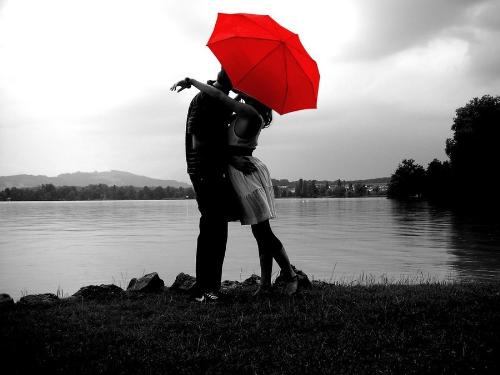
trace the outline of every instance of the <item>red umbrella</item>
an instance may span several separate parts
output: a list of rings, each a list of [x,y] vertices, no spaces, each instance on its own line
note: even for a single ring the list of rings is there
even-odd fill
[[[233,14],[219,13],[213,32],[207,44],[228,74],[235,88],[257,99],[280,114],[310,108],[316,108],[319,82],[319,73],[317,65],[304,48],[297,34],[293,33],[280,25],[269,16],[243,13]]]

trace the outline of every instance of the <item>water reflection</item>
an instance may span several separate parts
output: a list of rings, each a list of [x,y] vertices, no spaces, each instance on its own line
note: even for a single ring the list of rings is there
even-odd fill
[[[448,234],[450,230],[449,217],[447,212],[442,212],[436,211],[425,202],[399,202],[390,200],[388,201],[391,208],[392,234],[395,237],[401,252],[406,252],[408,256],[406,260],[409,270],[416,272],[421,272],[430,276],[435,277],[436,276],[441,279],[454,278],[455,274],[449,266],[450,257],[447,252],[448,244]]]
[[[497,217],[457,211],[434,206],[426,202],[401,202],[391,201],[392,212],[395,234],[407,240],[402,240],[401,246],[421,249],[428,261],[433,258],[432,252],[444,248],[451,256],[445,262],[448,267],[449,277],[461,279],[490,280],[500,275],[500,221]],[[438,268],[443,265],[442,257],[436,255],[433,268]],[[414,252],[414,264],[418,264],[419,252]]]
[[[450,253],[455,256],[452,266],[456,271],[461,279],[470,279],[489,280],[500,277],[500,221],[497,217],[461,212],[455,212],[451,218]]]

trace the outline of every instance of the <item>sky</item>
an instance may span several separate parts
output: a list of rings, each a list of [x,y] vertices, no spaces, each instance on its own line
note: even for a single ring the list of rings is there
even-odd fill
[[[403,158],[412,158],[425,167],[434,157],[445,161],[445,140],[452,135],[451,127],[456,110],[475,96],[500,95],[500,0],[311,0],[307,1],[283,0],[135,0],[0,0],[0,175],[29,174],[53,176],[68,172],[121,170],[156,178],[188,181],[184,152],[185,115],[196,89],[173,93],[168,88],[178,80],[188,76],[204,81],[215,77],[220,65],[207,46],[218,12],[268,14],[281,24],[299,35],[304,46],[317,63],[321,75],[317,109],[300,111],[274,117],[273,124],[262,132],[255,155],[267,164],[274,178],[305,179],[357,179],[390,176]]]

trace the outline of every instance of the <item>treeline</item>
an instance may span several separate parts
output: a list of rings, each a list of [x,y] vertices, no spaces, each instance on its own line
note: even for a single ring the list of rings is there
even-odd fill
[[[473,204],[484,204],[487,199],[489,206],[500,206],[500,196],[490,183],[494,176],[500,164],[500,153],[497,148],[500,138],[500,96],[486,95],[480,98],[474,98],[463,107],[457,109],[452,125],[453,137],[446,140],[445,151],[450,160],[446,161],[433,160],[426,168],[416,163],[413,159],[404,159],[398,166],[389,183],[388,192],[388,198],[403,199],[420,198],[436,202],[456,205]]]
[[[384,179],[376,180],[370,180],[373,182],[369,184],[361,182],[347,181],[343,180],[329,181],[305,180],[301,179],[291,182],[286,179],[277,180],[272,179],[275,197],[279,198],[292,197],[310,198],[325,197],[351,197],[374,196],[381,196],[386,195],[387,189],[387,183]]]
[[[146,186],[142,188],[131,186],[110,186],[103,184],[93,185],[89,185],[85,187],[65,186],[55,186],[51,184],[45,184],[38,187],[30,188],[8,188],[0,192],[0,200],[25,201],[54,201],[99,200],[150,200],[173,199],[187,199],[194,198],[194,192],[192,188],[158,187],[151,188]]]
[[[44,184],[38,187],[24,188],[8,188],[0,192],[0,201],[57,201],[96,200],[150,200],[173,199],[194,199],[195,195],[193,188],[155,187],[146,187],[140,188],[132,186],[109,186],[104,184],[90,185],[85,187],[65,186],[55,186],[51,184]],[[363,182],[347,181],[343,180],[329,181],[306,180],[290,181],[286,179],[272,179],[275,197],[279,198],[296,197],[305,198],[383,196],[387,194],[387,183],[385,179],[375,180],[368,184]]]

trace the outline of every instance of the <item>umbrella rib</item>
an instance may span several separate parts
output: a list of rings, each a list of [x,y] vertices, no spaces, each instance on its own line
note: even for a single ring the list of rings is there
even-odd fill
[[[295,44],[290,43],[286,45],[290,46],[289,47],[289,48],[294,50],[302,55],[303,55],[312,60],[312,58],[306,50],[302,44],[302,43],[298,34],[295,34],[295,35],[297,38],[297,42],[299,43],[300,47],[299,49]],[[291,35],[287,40],[292,38],[294,35]]]
[[[241,14],[244,18],[248,20],[262,29],[265,30],[270,33],[274,35],[278,34],[277,33],[276,30],[270,30],[267,28],[256,22],[250,17],[246,14],[242,13],[244,14]],[[271,17],[268,17],[275,22]]]
[[[296,58],[290,52],[291,57],[294,59],[297,64],[297,65],[300,69],[308,79],[309,84],[311,87],[313,93],[314,95],[315,91],[312,81],[311,77],[306,72],[303,68],[301,64],[299,64]]]
[[[280,44],[279,44],[271,50],[264,56],[253,65],[251,69],[250,69],[233,85],[237,85],[241,83],[241,81],[245,79],[256,67],[270,55],[277,49],[280,47]]]
[[[289,93],[288,86],[288,70],[287,57],[286,52],[284,48],[282,48],[282,51],[284,59],[284,63],[285,81],[286,86],[285,90],[285,94],[281,105],[281,111],[283,111],[284,106],[285,108],[286,101],[288,98],[288,91]]]

